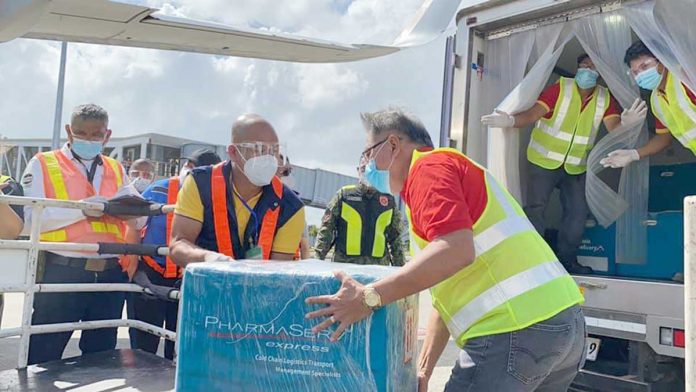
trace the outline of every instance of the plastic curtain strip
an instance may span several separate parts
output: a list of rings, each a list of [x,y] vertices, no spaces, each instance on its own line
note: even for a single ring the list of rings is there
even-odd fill
[[[602,138],[594,147],[588,157],[588,166],[586,184],[586,198],[592,214],[602,226],[607,227],[616,221],[616,262],[627,264],[644,264],[646,260],[647,229],[643,222],[647,217],[649,169],[649,161],[645,159],[635,162],[622,170],[618,195],[596,175],[604,169],[599,161],[612,151],[619,148],[633,148],[647,141],[647,129],[644,123],[630,129],[620,128]],[[590,56],[612,94],[624,108],[629,107],[639,95],[636,85],[627,74],[623,59],[625,51],[631,44],[631,29],[625,17],[617,12],[593,15],[577,20],[574,24],[574,33],[584,49]]]
[[[513,42],[514,35],[507,38],[502,43],[490,42],[488,54],[490,64],[495,67],[487,77],[490,81],[484,86],[489,94],[486,107],[490,113],[499,101],[497,108],[510,113],[517,113],[532,106],[543,89],[565,45],[572,38],[564,25],[550,25],[536,30],[518,34],[521,37]],[[512,129],[490,128],[488,132],[487,153],[487,167],[496,178],[506,184],[507,188],[518,201],[523,202],[523,191],[520,185],[520,172],[522,168],[519,157],[520,147],[520,130]],[[533,48],[538,59],[528,73],[524,75]],[[479,124],[479,128],[487,129]],[[512,91],[505,96],[505,92]]]

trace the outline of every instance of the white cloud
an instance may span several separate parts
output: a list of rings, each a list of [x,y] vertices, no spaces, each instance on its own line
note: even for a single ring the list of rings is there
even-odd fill
[[[332,106],[365,92],[369,86],[369,82],[365,80],[362,75],[352,69],[348,69],[334,65],[301,64],[303,65],[297,65],[298,83],[298,92],[303,106],[308,109],[313,109],[323,106]]]
[[[364,137],[358,114],[395,104],[405,106],[423,119],[436,141],[439,127],[444,38],[433,43],[381,58],[346,64],[309,65],[142,49],[70,44],[63,118],[67,119],[72,106],[86,102],[100,103],[110,112],[111,126],[116,135],[156,132],[220,143],[228,142],[230,126],[235,117],[249,110],[267,116],[287,145],[293,163],[353,174]],[[165,1],[149,0],[147,5],[165,9],[168,14],[208,20],[240,26],[261,27],[344,42],[390,42],[409,23],[422,0],[335,0],[254,1],[198,0]],[[0,133],[9,137],[49,137],[52,126],[59,53],[59,43],[33,40],[16,40],[0,46]]]

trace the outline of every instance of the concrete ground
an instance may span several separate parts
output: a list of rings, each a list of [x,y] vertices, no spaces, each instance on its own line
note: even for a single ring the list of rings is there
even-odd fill
[[[434,392],[443,391],[450,374],[451,368],[458,356],[458,349],[451,340],[438,364],[430,381],[429,390]],[[2,328],[20,327],[21,319],[23,298],[22,294],[5,294],[5,307],[2,319]],[[15,368],[17,359],[19,342],[18,337],[0,339],[0,371]],[[425,327],[431,307],[428,293],[423,293],[420,298],[419,321],[420,319],[419,340],[423,337]],[[73,336],[64,354],[65,358],[81,355],[78,346],[80,332],[76,331]],[[129,348],[128,330],[124,328],[119,328],[117,348]],[[162,355],[162,345],[160,345],[160,355]]]

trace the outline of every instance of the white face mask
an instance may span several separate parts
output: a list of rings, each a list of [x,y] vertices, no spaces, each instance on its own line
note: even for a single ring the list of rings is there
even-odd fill
[[[139,193],[143,193],[152,182],[153,181],[140,177],[136,177],[138,178],[131,179],[131,183],[134,187]]]
[[[243,171],[245,175],[251,183],[259,187],[269,185],[277,172],[278,168],[278,161],[276,157],[272,155],[262,155],[260,156],[254,157],[245,161]]]

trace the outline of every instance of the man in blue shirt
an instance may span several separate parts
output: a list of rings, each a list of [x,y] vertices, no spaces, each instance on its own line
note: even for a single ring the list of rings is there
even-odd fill
[[[221,162],[220,158],[214,151],[203,149],[194,152],[191,156],[185,158],[186,162],[183,166],[180,175],[158,181],[149,186],[142,195],[146,200],[163,204],[175,204],[178,192],[188,171],[195,167],[212,165]],[[171,331],[176,331],[178,307],[178,303],[149,298],[139,294],[134,299],[134,319],[165,328]],[[173,287],[180,278],[181,274],[181,269],[175,265],[169,257],[158,256],[154,257],[144,256],[140,260],[138,267],[146,273],[153,284],[160,286]],[[143,231],[142,244],[168,244],[171,227],[172,214],[150,217]],[[160,337],[136,329],[134,333],[134,347],[153,353],[157,353]],[[174,342],[166,341],[164,353],[166,358],[173,359],[174,355]]]

